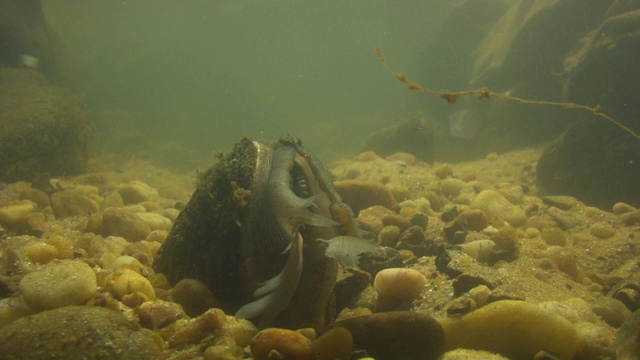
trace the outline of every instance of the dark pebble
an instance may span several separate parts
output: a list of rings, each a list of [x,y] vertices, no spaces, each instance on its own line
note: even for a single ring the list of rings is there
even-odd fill
[[[393,312],[377,313],[336,322],[326,329],[319,332],[323,333],[333,327],[345,327],[353,336],[355,348],[365,350],[368,355],[378,360],[437,359],[444,352],[445,338],[444,329],[438,321],[428,315],[414,312],[395,311]]]
[[[495,285],[489,281],[481,277],[473,275],[466,274],[462,274],[454,280],[452,284],[454,292],[454,296],[457,297],[462,295],[466,293],[470,290],[478,286],[483,285],[487,286],[489,289],[493,290],[495,287]]]
[[[378,247],[373,251],[364,253],[360,255],[359,268],[369,273],[373,278],[381,270],[388,268],[400,267],[404,267],[402,257],[396,249],[382,246],[383,247]]]

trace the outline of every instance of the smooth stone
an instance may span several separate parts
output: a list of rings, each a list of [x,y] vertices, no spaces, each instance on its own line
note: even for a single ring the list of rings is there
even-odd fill
[[[479,193],[471,203],[469,208],[482,210],[490,218],[499,218],[507,222],[512,226],[516,227],[524,225],[527,219],[524,211],[519,207],[514,205],[498,192],[493,190],[484,190]]]
[[[98,211],[100,208],[99,204],[85,196],[71,190],[66,190],[57,192],[51,195],[51,207],[56,218],[63,218],[77,216],[84,216],[92,214]]]
[[[378,205],[390,208],[397,204],[393,195],[385,185],[379,182],[356,179],[348,179],[334,182],[334,187],[336,191],[342,198],[344,202],[350,206],[356,215],[361,210],[373,206]]]
[[[640,210],[635,210],[633,211],[627,212],[620,215],[620,217],[625,225],[629,226],[633,225],[640,224]]]
[[[336,327],[326,332],[312,342],[313,347],[315,350],[315,360],[346,360],[351,359],[351,355],[353,346],[353,338],[349,331],[342,327]]]
[[[103,216],[102,228],[104,236],[118,236],[123,237],[129,241],[133,242],[145,239],[151,231],[151,228],[138,215],[119,208],[109,208],[104,211]]]
[[[97,291],[97,280],[94,271],[84,262],[77,260],[62,260],[49,263],[34,271],[29,273],[22,278],[19,284],[19,290],[25,300],[30,307],[37,311],[57,308],[69,305],[78,305],[83,303]]]
[[[42,242],[35,242],[37,243],[30,244],[23,247],[22,250],[24,253],[32,262],[40,264],[46,264],[58,257],[59,253],[57,248],[55,246]]]
[[[360,210],[357,215],[357,221],[362,229],[366,231],[370,231],[374,233],[379,233],[384,226],[382,222],[382,218],[387,215],[391,215],[395,214],[393,211],[383,206],[377,205],[364,209]]]
[[[170,230],[172,225],[172,221],[168,218],[159,214],[151,212],[146,212],[142,213],[135,214],[139,217],[150,227],[152,231],[155,230]]]
[[[448,351],[438,360],[471,360],[475,359],[480,360],[509,360],[509,359],[498,354],[495,354],[487,351],[466,349],[457,349]]]
[[[169,292],[170,299],[176,303],[180,304],[186,313],[191,317],[197,317],[211,308],[223,306],[220,302],[205,284],[195,279],[183,279],[178,282]]]
[[[467,188],[471,188],[469,184],[466,182],[456,178],[448,178],[440,181],[440,188],[445,195],[451,197],[457,196],[463,189]]]
[[[494,241],[487,239],[482,240],[477,240],[462,244],[458,245],[464,252],[476,260],[482,262],[488,262],[490,257],[491,251],[496,245]]]
[[[0,329],[0,356],[4,359],[145,359],[153,360],[165,358],[160,345],[161,341],[156,335],[147,330],[141,330],[139,325],[127,320],[119,313],[100,307],[78,306],[69,306],[43,312],[19,319]]]
[[[446,350],[452,350],[458,348],[476,349],[498,353],[511,359],[532,359],[536,353],[543,349],[551,352],[561,359],[573,359],[580,347],[581,343],[576,327],[563,317],[537,305],[522,301],[503,300],[491,303],[459,318],[446,318],[442,323],[446,333]]]
[[[621,215],[625,213],[631,212],[637,210],[632,206],[623,202],[617,202],[619,203],[615,203],[612,207],[612,212],[616,215]]]
[[[268,328],[257,333],[251,341],[251,354],[255,360],[287,359],[306,360],[311,360],[315,359],[315,350],[310,339],[295,331],[291,330],[275,328]]]
[[[542,199],[543,203],[547,205],[552,206],[559,208],[563,210],[568,210],[572,208],[578,204],[578,200],[571,196],[561,195],[551,195],[547,196],[543,196]]]
[[[596,222],[590,226],[589,230],[590,234],[597,237],[602,239],[606,239],[612,237],[616,232],[615,228],[611,225],[605,222]]]
[[[124,206],[124,202],[119,192],[115,191],[113,191],[105,196],[101,205],[102,209],[106,209],[110,207],[122,207]]]
[[[372,357],[378,359],[393,359],[397,360],[412,359],[437,359],[444,352],[445,336],[443,328],[437,320],[425,314],[401,311],[391,311],[393,312],[378,313],[337,321],[321,331],[322,333],[336,327],[344,327],[352,334],[355,348],[364,349]]]
[[[400,236],[401,232],[399,227],[394,225],[388,225],[384,226],[378,234],[378,241],[380,245],[385,246],[389,246],[394,247],[397,243]]]
[[[147,184],[141,181],[135,180],[125,184],[119,186],[117,190],[120,194],[125,204],[135,204],[146,201],[153,201],[159,197],[158,191],[154,188]]]
[[[139,292],[145,295],[147,298],[152,300],[156,298],[156,294],[152,285],[148,279],[135,271],[127,268],[121,268],[105,278],[105,289],[120,298]]]
[[[11,225],[17,223],[21,220],[27,215],[33,212],[36,208],[37,204],[28,200],[23,200],[21,201],[17,201],[0,207],[0,223]]]

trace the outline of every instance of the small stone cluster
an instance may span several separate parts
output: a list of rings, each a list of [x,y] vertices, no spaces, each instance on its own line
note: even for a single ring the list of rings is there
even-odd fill
[[[99,331],[117,347],[126,348],[144,358],[265,359],[284,358],[307,359],[391,358],[404,359],[467,356],[486,358],[488,352],[511,358],[531,358],[542,351],[560,358],[605,358],[613,353],[634,354],[640,303],[640,275],[635,251],[640,210],[620,202],[610,212],[589,207],[568,196],[538,196],[526,177],[499,181],[479,180],[483,173],[448,164],[425,165],[406,154],[395,154],[385,160],[366,152],[352,161],[336,164],[332,170],[337,175],[336,190],[354,198],[359,226],[380,244],[374,251],[360,255],[358,267],[341,267],[336,286],[336,321],[317,329],[257,329],[253,323],[224,314],[214,293],[198,280],[185,279],[170,287],[164,275],[153,272],[153,259],[184,203],[160,196],[163,192],[141,181],[114,182],[102,174],[87,174],[69,180],[51,179],[43,184],[19,182],[0,186],[0,352],[8,357],[41,356],[37,349],[47,348],[53,356],[62,351],[57,334],[64,325],[66,334],[85,353],[104,350],[85,336],[88,326]],[[502,157],[494,154],[473,168],[498,168]],[[520,334],[515,342],[512,333]],[[629,251],[618,251],[624,245]]]

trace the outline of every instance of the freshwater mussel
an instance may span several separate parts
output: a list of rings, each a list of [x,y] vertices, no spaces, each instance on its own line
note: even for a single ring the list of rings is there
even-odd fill
[[[334,258],[325,256],[326,241],[318,240],[357,235],[358,229],[351,210],[334,190],[331,177],[318,159],[305,148],[297,138],[289,134],[272,143],[244,138],[230,152],[221,155],[219,162],[203,174],[191,199],[177,219],[168,237],[157,254],[154,265],[157,271],[165,274],[171,283],[187,278],[195,278],[205,283],[222,302],[224,311],[255,321],[260,327],[273,326],[293,328],[318,327],[332,320],[332,294],[339,266]]]

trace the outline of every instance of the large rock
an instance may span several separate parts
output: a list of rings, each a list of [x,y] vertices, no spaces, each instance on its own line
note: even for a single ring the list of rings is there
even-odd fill
[[[586,112],[573,111],[570,116],[574,123],[561,137],[545,151],[538,164],[537,182],[545,193],[571,195],[586,203],[608,209],[615,203],[621,201],[640,207],[640,138],[635,137],[611,122]],[[571,101],[592,106],[599,104],[604,112],[626,127],[640,135],[640,106],[637,101],[637,82],[640,77],[640,68],[637,64],[637,55],[640,51],[640,10],[622,12],[625,8],[612,6],[607,17],[599,27],[583,37],[579,44],[565,59],[565,94]],[[636,1],[636,9],[640,6]]]
[[[34,70],[23,68],[16,69],[0,68],[0,181],[11,182],[21,180],[31,181],[40,174],[47,173],[53,177],[81,171],[86,164],[88,140],[92,130],[91,122],[82,97],[73,95],[62,89],[49,85],[42,74]]]
[[[98,307],[76,306],[70,306],[44,312],[19,319],[0,329],[0,357],[7,360],[12,359],[164,359],[163,353],[154,334],[128,321],[121,315],[113,311]]]
[[[444,89],[455,91],[488,87],[493,91],[527,99],[563,101],[563,85],[558,73],[563,71],[563,58],[587,32],[597,27],[610,3],[597,0],[520,0],[507,2],[499,0],[467,0],[454,10],[418,60],[422,76],[417,81],[426,87],[437,90]],[[445,106],[443,100],[434,96],[426,96],[425,100],[433,117],[436,131],[436,158],[451,161],[482,156],[491,151],[505,151],[523,146],[549,141],[558,136],[565,128],[565,111],[555,107],[541,106],[526,106],[512,101],[478,100],[474,97],[459,98],[454,106]],[[458,111],[466,112],[466,127],[477,129],[474,138],[467,139],[450,136],[450,125],[446,122],[455,120]],[[464,129],[456,129],[460,133],[465,133]]]

